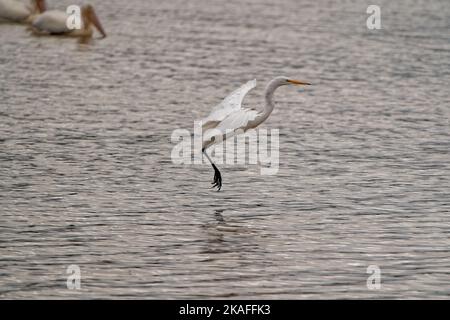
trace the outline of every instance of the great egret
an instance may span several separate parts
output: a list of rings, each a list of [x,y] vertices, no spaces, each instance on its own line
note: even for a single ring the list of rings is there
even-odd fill
[[[93,36],[93,31],[90,25],[94,25],[104,38],[106,34],[98,18],[92,5],[87,4],[82,6],[81,11],[81,29],[74,29],[72,30],[67,27],[67,23],[69,16],[66,12],[55,10],[47,11],[35,17],[32,22],[32,31],[37,34],[58,35],[88,38]]]
[[[17,0],[0,0],[0,20],[2,19],[15,22],[23,23],[30,22],[33,16],[33,15],[41,13],[45,11],[46,7],[45,0],[31,0],[30,4],[26,4]]]
[[[222,185],[222,178],[219,170],[207,154],[206,149],[216,143],[256,127],[265,121],[270,115],[274,109],[273,94],[278,87],[285,85],[310,85],[310,83],[302,81],[290,79],[284,76],[280,76],[273,79],[267,84],[264,95],[265,99],[265,105],[264,110],[258,111],[254,109],[242,108],[242,101],[247,93],[256,86],[256,80],[252,80],[243,85],[229,95],[219,104],[214,108],[208,116],[201,121],[203,135],[202,152],[210,162],[214,170],[213,187],[217,187],[219,192]],[[221,135],[222,139],[215,139]]]

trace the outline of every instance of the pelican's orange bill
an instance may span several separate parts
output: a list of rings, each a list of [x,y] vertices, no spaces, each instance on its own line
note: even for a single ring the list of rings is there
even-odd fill
[[[289,82],[296,85],[311,85],[311,83],[306,82],[297,80],[293,80],[289,79],[290,80],[286,80]]]
[[[106,37],[106,32],[105,32],[95,11],[92,6],[89,6],[89,17],[91,21],[104,38]]]

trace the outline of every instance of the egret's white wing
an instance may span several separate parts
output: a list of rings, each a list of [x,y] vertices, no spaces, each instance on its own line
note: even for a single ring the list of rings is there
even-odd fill
[[[68,16],[65,12],[56,10],[50,10],[52,11],[47,11],[37,16],[33,19],[32,25],[39,30],[57,34],[58,33],[65,33],[70,31],[67,26],[66,23]]]
[[[210,127],[211,122],[215,124],[223,120],[232,113],[237,110],[241,109],[243,99],[248,92],[256,86],[256,79],[249,81],[234,91],[230,94],[219,104],[215,106],[211,112],[206,118],[202,119],[202,125],[204,129]]]
[[[203,136],[203,148],[206,148],[218,141],[217,138],[213,139],[213,137],[222,136],[222,141],[236,134],[243,133],[246,129],[252,128],[251,123],[258,117],[259,113],[257,110],[249,109],[240,109],[235,111],[230,114],[213,128],[206,131]]]

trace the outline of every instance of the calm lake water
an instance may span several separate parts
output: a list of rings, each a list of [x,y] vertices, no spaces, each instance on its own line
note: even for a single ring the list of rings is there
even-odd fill
[[[0,298],[151,298],[450,298],[450,5],[448,1],[380,1],[382,30],[368,30],[366,25],[368,1],[304,1],[284,0],[222,1],[200,0],[187,1],[91,0],[109,37],[83,45],[74,39],[30,36],[24,26],[0,23]],[[171,162],[171,133],[178,128],[193,130],[193,121],[206,115],[225,95],[254,77],[259,83],[243,104],[262,108],[264,86],[273,76],[284,75],[315,83],[309,88],[283,87],[276,91],[277,108],[262,128],[280,130],[280,166],[277,176],[260,175],[259,165],[220,165],[224,183],[221,193],[209,189],[213,173],[210,165],[179,165]],[[79,265],[81,272],[81,290],[66,289],[68,265]],[[369,264],[381,269],[381,289],[369,290],[366,284]],[[48,1],[49,7],[64,8],[74,1]]]

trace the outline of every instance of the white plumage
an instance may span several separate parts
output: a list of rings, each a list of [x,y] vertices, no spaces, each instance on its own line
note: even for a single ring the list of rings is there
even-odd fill
[[[251,90],[256,87],[256,79],[249,81],[234,91],[230,94],[220,103],[213,108],[211,112],[207,117],[202,120],[202,125],[207,126],[212,122],[221,121],[227,116],[235,110],[239,110],[242,106],[242,102],[246,94]]]
[[[23,2],[16,0],[0,0],[0,19],[5,20],[16,22],[26,22],[30,17],[32,15],[39,12],[39,10],[44,10],[45,6],[44,1],[37,1],[35,0],[27,4]]]
[[[260,111],[253,109],[241,107],[243,100],[247,93],[256,86],[256,80],[249,81],[226,97],[221,103],[214,107],[208,116],[201,120],[203,137],[202,151],[213,167],[214,171],[213,187],[217,187],[220,191],[222,184],[222,178],[220,172],[206,152],[207,148],[215,144],[225,140],[235,135],[243,133],[247,130],[256,127],[268,118],[274,108],[273,96],[274,92],[278,87],[291,84],[298,85],[307,85],[310,83],[291,79],[284,77],[276,77],[269,82],[265,91],[265,105],[264,110]]]
[[[223,138],[229,138],[233,132],[240,129],[244,130],[248,123],[256,118],[258,114],[257,110],[242,108],[242,103],[247,93],[251,90],[256,87],[256,80],[251,80],[246,83],[234,91],[223,100],[222,102],[215,106],[209,115],[201,121],[203,133],[203,148],[206,148],[214,143],[213,137],[219,134],[227,136]]]
[[[33,17],[32,22],[32,31],[38,34],[59,35],[63,35],[77,37],[91,37],[93,33],[92,25],[96,27],[103,37],[107,36],[98,18],[92,5],[87,4],[82,6],[81,9],[80,25],[72,29],[67,26],[70,15],[63,11],[55,10],[50,10]]]
[[[62,11],[56,10],[51,10],[43,13],[35,17],[32,23],[32,26],[42,31],[46,31],[47,32],[56,34],[61,33],[65,33],[70,31],[67,26],[66,22],[68,18],[68,14]]]

